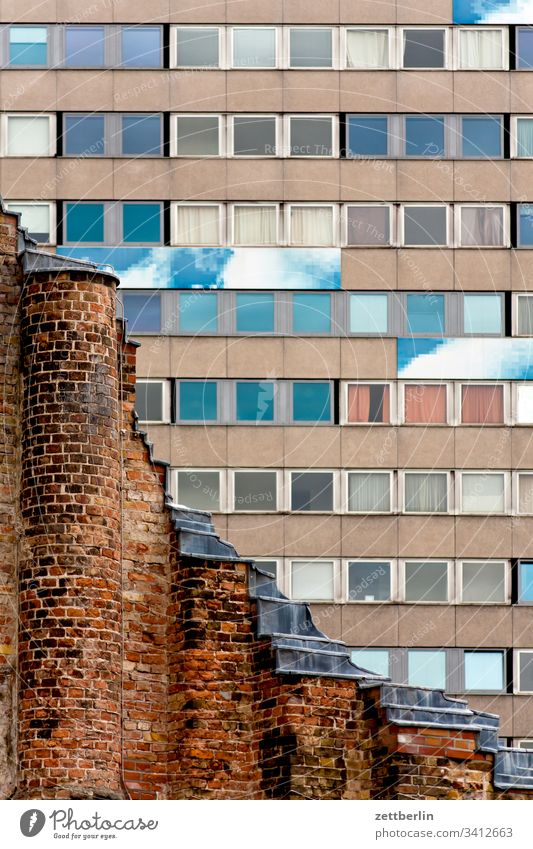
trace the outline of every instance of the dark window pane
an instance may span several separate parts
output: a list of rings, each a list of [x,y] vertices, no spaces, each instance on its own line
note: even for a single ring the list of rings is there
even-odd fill
[[[104,64],[104,28],[100,26],[99,27],[87,26],[67,26],[65,36],[65,64],[70,67],[102,67]]]
[[[128,322],[128,329],[129,333],[141,332],[154,333],[159,333],[161,329],[161,299],[158,293],[146,295],[124,293],[122,297],[124,308],[124,315]]]
[[[519,212],[519,244],[523,246],[533,246],[533,205],[529,204],[519,204],[518,208]]]
[[[251,471],[236,471],[234,475],[234,509],[238,511],[273,511],[277,509],[277,477],[275,472]]]
[[[312,29],[290,29],[290,67],[332,67],[332,31],[328,29]]]
[[[104,146],[104,115],[66,115],[65,120],[65,127],[64,150],[65,155],[73,155],[94,156],[103,155],[105,151]]]
[[[213,381],[206,382],[202,381],[192,381],[179,383],[179,399],[180,409],[179,414],[182,421],[217,421],[217,384]]]
[[[409,246],[420,246],[447,245],[447,207],[415,207],[405,206],[404,211],[404,245]]]
[[[388,207],[372,206],[365,207],[359,206],[348,206],[347,211],[347,245],[368,246],[386,246],[390,244],[390,211]]]
[[[294,383],[293,388],[293,420],[296,422],[327,422],[331,421],[331,389],[329,383]]]
[[[529,70],[533,69],[533,28],[529,27],[519,27],[517,31],[517,67],[520,69],[524,69]]]
[[[290,133],[291,139],[290,156],[328,157],[332,156],[332,118],[308,117],[290,117]]]
[[[233,122],[234,136],[234,154],[244,156],[276,156],[276,119],[272,117],[261,117],[249,116],[247,117],[235,117]]]
[[[500,118],[488,116],[482,118],[466,117],[462,118],[462,156],[467,157],[500,157],[502,153],[502,126]]]
[[[124,27],[122,30],[122,67],[161,67],[161,28],[157,26],[153,27]]]
[[[122,153],[125,155],[161,155],[161,121],[159,115],[133,115],[133,116],[122,116]]]
[[[274,384],[271,382],[248,382],[238,382],[236,386],[236,417],[238,421],[265,422],[272,422],[274,419]]]
[[[293,333],[329,333],[331,330],[331,298],[329,294],[313,294],[295,293],[293,296]]]
[[[162,421],[163,417],[163,384],[139,381],[136,384],[136,398],[135,409],[141,421]]]
[[[129,243],[161,243],[161,208],[160,204],[141,203],[123,203],[123,241]]]
[[[220,511],[220,473],[199,469],[191,472],[179,471],[177,476],[178,490],[178,503],[192,509],[211,511]]]
[[[349,601],[389,601],[391,594],[390,562],[372,562],[358,561],[349,563],[348,579],[349,583]]]
[[[96,244],[104,242],[104,205],[97,203],[68,203],[66,206],[66,242],[71,243],[79,242]]]
[[[236,300],[237,313],[236,318],[236,328],[238,332],[246,332],[269,333],[274,331],[274,296],[270,293],[259,293],[255,294],[237,293]]]
[[[177,151],[179,155],[202,156],[219,155],[219,116],[198,116],[179,116],[177,126]]]
[[[406,562],[405,567],[405,601],[410,602],[443,602],[448,600],[448,565],[444,562]]]
[[[407,156],[426,157],[442,157],[445,153],[445,145],[444,120],[442,116],[408,116],[405,118],[406,136],[406,148],[405,152]]]
[[[219,67],[219,28],[198,28],[190,27],[177,29],[177,66],[182,67]]]
[[[444,295],[429,294],[407,294],[407,308],[408,332],[414,334],[443,334],[445,331],[445,304]]]
[[[367,116],[349,115],[347,119],[348,146],[347,157],[370,156],[388,156],[388,116]]]
[[[404,31],[404,60],[403,65],[407,68],[443,68],[445,64],[444,48],[445,40],[445,35],[444,30],[423,30],[413,29]]]
[[[291,490],[291,505],[293,511],[333,511],[333,478],[331,472],[305,473],[292,473]]]
[[[275,67],[276,61],[276,32],[274,28],[264,28],[255,27],[251,28],[234,28],[232,33],[233,41],[233,66],[241,68],[264,68]]]

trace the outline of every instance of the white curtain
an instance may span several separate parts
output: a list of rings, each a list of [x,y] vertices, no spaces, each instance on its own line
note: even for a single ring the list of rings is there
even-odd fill
[[[499,207],[463,207],[461,211],[461,246],[494,246],[503,245],[503,209]]]
[[[248,206],[234,206],[234,244],[239,245],[275,245],[277,241],[277,211],[276,207]]]
[[[331,246],[333,242],[333,211],[331,207],[302,207],[292,206],[291,211],[291,244],[296,245],[321,246]]]
[[[316,599],[327,600],[332,600],[334,595],[333,576],[333,563],[329,561],[316,562],[312,561],[293,561],[291,565],[292,579],[292,586],[291,590],[293,599],[310,600]]]
[[[50,133],[48,116],[27,117],[21,116],[8,116],[7,149],[8,155],[46,156],[50,155]]]
[[[356,512],[388,512],[390,508],[390,475],[381,473],[349,473],[349,510]]]
[[[389,66],[388,57],[388,39],[389,35],[387,30],[347,30],[347,66],[350,68],[385,68]]]
[[[517,419],[519,423],[533,423],[533,385],[519,385],[517,388],[518,404]],[[533,335],[532,333],[528,335]]]
[[[405,509],[409,512],[422,512],[426,513],[439,512],[447,512],[447,475],[435,473],[426,474],[422,473],[408,473],[405,478]]]
[[[505,505],[504,500],[504,474],[462,474],[462,508],[464,512],[487,513],[504,512]]]
[[[533,298],[528,296],[522,296],[518,298],[518,331],[519,335],[524,335],[529,336],[533,335]]]
[[[460,35],[460,67],[467,69],[477,69],[502,68],[502,32],[498,30],[461,30]]]
[[[533,119],[517,119],[517,157],[533,157]]]
[[[220,244],[219,221],[219,207],[198,205],[184,206],[179,205],[177,209],[177,244],[186,246],[191,245],[216,245]]]

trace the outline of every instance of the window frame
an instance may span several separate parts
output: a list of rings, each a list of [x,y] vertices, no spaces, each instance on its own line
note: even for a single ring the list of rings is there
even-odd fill
[[[455,395],[454,404],[456,413],[454,424],[457,426],[469,428],[501,428],[509,426],[513,423],[511,416],[510,389],[510,383],[505,381],[474,381],[455,381],[454,385],[455,389]],[[500,423],[487,423],[479,422],[475,423],[463,422],[462,417],[462,390],[463,386],[470,387],[486,387],[491,386],[502,387],[503,403],[503,421]],[[467,338],[476,338],[469,335]]]
[[[403,24],[396,27],[397,37],[397,67],[399,70],[430,71],[443,71],[450,70],[452,65],[451,61],[451,29],[450,25],[439,26],[437,25],[428,26]],[[405,37],[404,35],[406,31],[421,31],[425,32],[431,30],[444,32],[443,47],[443,56],[444,62],[442,67],[421,67],[403,66],[404,57]]]
[[[210,201],[193,201],[182,200],[171,202],[170,206],[171,232],[170,245],[174,247],[190,248],[194,248],[194,245],[181,245],[178,239],[178,207],[199,207],[204,206],[218,208],[218,227],[219,239],[218,243],[213,243],[209,245],[200,245],[195,247],[220,247],[225,245],[226,241],[226,218],[225,209],[226,205],[224,202]]]
[[[172,112],[170,116],[170,157],[181,159],[219,159],[227,157],[226,142],[226,114],[219,112]],[[204,154],[178,153],[178,127],[180,118],[218,118],[218,154]]]
[[[281,204],[279,202],[239,201],[234,201],[227,204],[228,240],[229,246],[244,247],[273,247],[282,245],[282,221],[280,213]],[[235,240],[235,207],[258,208],[274,208],[276,213],[276,241],[273,245],[262,243],[240,243]]]
[[[49,232],[49,239],[47,242],[39,243],[37,244],[45,244],[55,246],[57,243],[57,207],[55,201],[44,201],[22,200],[5,200],[5,205],[7,210],[16,212],[16,210],[11,210],[11,205],[24,206],[48,207]],[[20,226],[24,227],[24,225],[20,222]]]
[[[219,510],[208,511],[206,507],[207,512],[219,513],[224,514],[228,513],[227,486],[227,469],[222,468],[202,467],[193,467],[188,466],[184,467],[173,467],[171,471],[172,473],[171,494],[173,502],[177,505],[180,504],[179,497],[179,489],[178,482],[180,473],[194,474],[195,473],[217,473],[219,476]],[[190,508],[194,510],[198,510],[201,508]]]
[[[341,396],[340,425],[344,426],[367,427],[390,427],[400,424],[398,413],[398,380],[350,380],[341,382]],[[349,407],[348,400],[349,387],[353,385],[358,386],[372,386],[376,385],[389,387],[389,398],[390,418],[390,422],[353,422],[349,421],[348,416]]]
[[[247,113],[230,113],[226,114],[226,157],[229,159],[270,160],[279,158],[282,146],[281,137],[281,125],[282,121],[279,113]],[[265,154],[245,154],[235,153],[234,148],[234,123],[236,118],[244,118],[274,119],[275,133],[275,153],[271,155]]]
[[[274,468],[265,467],[261,468],[235,467],[227,470],[228,482],[228,497],[227,499],[228,511],[234,514],[259,515],[266,514],[276,514],[283,513],[285,508],[285,499],[282,470]],[[235,475],[239,473],[269,473],[275,475],[276,509],[271,509],[265,508],[258,510],[248,510],[244,508],[237,508],[235,505]]]
[[[447,469],[420,469],[411,468],[398,471],[399,485],[399,494],[400,512],[405,515],[416,516],[426,515],[427,516],[448,516],[454,514],[454,506],[452,472]],[[447,487],[447,499],[446,510],[432,512],[406,510],[406,482],[407,476],[413,474],[436,475],[445,475]]]
[[[452,45],[453,65],[453,70],[464,71],[487,71],[491,70],[509,71],[509,27],[504,25],[494,25],[488,24],[485,26],[467,25],[459,27],[454,27],[452,31],[453,41]],[[497,31],[502,33],[501,46],[501,65],[489,68],[484,68],[464,67],[461,63],[461,33],[466,31],[468,32],[473,31],[478,32]]]
[[[366,516],[374,516],[393,515],[397,513],[397,492],[395,470],[383,468],[379,469],[371,468],[351,468],[341,471],[342,499],[342,513],[347,515]],[[352,474],[363,474],[368,475],[373,474],[388,475],[389,479],[389,494],[390,510],[385,510],[361,511],[349,509],[349,479]]]
[[[367,72],[373,73],[375,71],[388,71],[395,70],[396,42],[395,26],[384,24],[368,25],[360,26],[355,24],[340,27],[340,37],[339,64],[340,70]],[[388,35],[388,65],[369,68],[365,68],[351,67],[348,63],[347,51],[348,31],[386,31]]]
[[[510,237],[510,203],[465,203],[461,202],[454,204],[454,219],[455,237],[452,247],[464,250],[502,250],[507,249],[511,246]],[[503,210],[502,220],[503,240],[502,244],[496,245],[463,245],[461,242],[462,218],[462,210],[465,208],[472,208],[476,209],[485,208],[498,208]]]
[[[522,654],[528,654],[533,655],[533,649],[521,648],[517,648],[513,650],[513,694],[533,694],[533,688],[529,690],[525,690],[521,689],[520,656]]]
[[[283,206],[284,228],[286,237],[284,242],[287,246],[305,249],[315,247],[311,245],[294,244],[292,240],[292,207],[300,208],[302,207],[309,208],[330,208],[332,211],[332,244],[329,246],[319,246],[322,247],[335,247],[339,245],[339,204],[332,202],[328,203],[314,202],[311,203],[305,201],[301,202],[284,202]]]
[[[325,515],[327,516],[340,513],[340,469],[313,467],[311,468],[293,468],[284,470],[284,478],[283,483],[286,496],[286,512],[297,515]],[[330,474],[332,482],[332,510],[294,510],[293,505],[292,480],[293,475],[302,475],[305,474]]]
[[[399,567],[398,584],[398,599],[400,603],[408,605],[450,605],[455,603],[455,590],[454,561],[445,557],[440,559],[436,557],[420,558],[406,557],[408,558],[400,558],[398,562]],[[438,563],[446,563],[446,584],[447,586],[446,599],[442,600],[407,600],[406,595],[406,566],[411,563],[421,563],[425,564]]]
[[[398,245],[397,234],[397,220],[398,206],[392,202],[371,202],[367,203],[361,202],[342,202],[341,207],[340,214],[341,234],[340,247],[356,250],[377,249],[390,249]],[[389,214],[389,242],[381,244],[360,245],[350,244],[348,240],[349,236],[349,221],[348,210],[351,208],[359,208],[363,209],[372,208],[376,208],[387,209]]]
[[[291,112],[287,113],[283,113],[283,125],[284,141],[281,146],[283,158],[303,160],[303,161],[316,159],[323,160],[330,160],[339,159],[339,113],[325,113],[321,112],[313,113],[298,113]],[[331,155],[301,155],[291,153],[292,147],[292,119],[330,119],[331,127]]]
[[[456,494],[457,514],[468,516],[504,516],[511,514],[511,487],[510,472],[506,470],[466,469],[457,469],[455,476]],[[482,510],[465,510],[463,504],[463,477],[465,474],[470,476],[475,475],[485,477],[503,476],[503,497],[504,503],[502,511],[495,511],[488,513]]]
[[[303,71],[316,70],[322,71],[339,70],[339,25],[333,25],[324,24],[306,25],[305,23],[295,24],[288,24],[283,27],[285,44],[283,53],[284,67],[289,70]],[[311,66],[291,65],[291,30],[329,30],[331,34],[331,65],[315,65]]]
[[[228,24],[226,28],[226,68],[229,69],[247,72],[253,70],[273,71],[281,67],[281,58],[283,54],[282,47],[282,28],[266,22],[262,24],[254,23]],[[273,30],[275,35],[275,48],[274,65],[256,65],[248,67],[234,64],[234,30],[249,30],[251,29]]]
[[[225,43],[225,26],[218,24],[208,24],[201,23],[197,24],[174,24],[170,26],[170,68],[181,70],[186,72],[192,70],[212,71],[221,70],[226,68]],[[218,30],[218,39],[219,61],[218,66],[204,65],[178,65],[178,30],[188,30]]]
[[[139,384],[153,384],[162,386],[162,419],[142,419],[138,416],[138,421],[143,424],[170,424],[171,420],[171,381],[167,378],[136,378],[136,390]]]
[[[446,427],[453,426],[454,422],[453,407],[454,409],[454,383],[450,381],[429,380],[421,379],[414,379],[406,381],[397,380],[398,394],[398,424],[409,427],[420,428]],[[442,423],[416,422],[407,422],[405,415],[405,387],[414,385],[445,387],[446,391],[446,421]]]
[[[399,204],[399,235],[398,244],[405,249],[417,249],[440,250],[451,246],[452,242],[452,227],[451,204],[447,203],[427,202],[408,202]],[[413,244],[406,244],[405,239],[405,210],[412,208],[445,208],[446,232],[446,238],[444,243],[440,244],[425,244],[421,245]],[[445,305],[445,315],[446,313],[446,303]]]
[[[382,557],[384,558],[372,557],[367,558],[361,557],[354,557],[350,558],[343,558],[342,562],[343,580],[343,599],[344,603],[357,605],[366,604],[374,605],[393,604],[398,602],[398,562],[396,558]],[[389,563],[390,587],[389,600],[382,600],[358,599],[350,597],[349,581],[350,575],[350,565],[356,563],[374,563],[378,564],[385,563]]]
[[[28,158],[35,159],[54,158],[57,154],[56,138],[57,130],[57,119],[55,113],[31,111],[18,112],[8,111],[2,114],[2,135],[1,156],[10,159],[19,159]],[[36,154],[26,153],[9,153],[9,120],[12,118],[47,118],[48,122],[48,152]]]
[[[494,558],[473,558],[469,557],[457,559],[456,564],[456,596],[455,603],[463,605],[480,606],[511,605],[511,570],[509,560]],[[485,563],[499,564],[503,566],[504,578],[504,599],[493,601],[474,601],[464,600],[463,596],[464,586],[464,564]]]

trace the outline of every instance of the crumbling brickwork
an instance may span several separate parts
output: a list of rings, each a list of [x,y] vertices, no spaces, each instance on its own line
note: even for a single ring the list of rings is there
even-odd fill
[[[385,693],[386,684],[352,666],[342,645],[330,641],[314,627],[307,606],[292,603],[214,534],[206,515],[171,507],[165,492],[166,466],[153,460],[150,447],[135,423],[135,345],[123,338],[123,325],[115,320],[115,278],[96,268],[38,253],[17,231],[17,217],[0,211],[0,373],[0,796],[35,798],[394,799],[532,798],[533,766],[526,753],[510,753],[497,766],[497,718],[448,705],[441,694],[438,722],[416,724],[431,694],[416,691]],[[405,711],[395,703],[405,696]],[[522,783],[513,788],[515,771]],[[515,757],[523,758],[513,773]]]

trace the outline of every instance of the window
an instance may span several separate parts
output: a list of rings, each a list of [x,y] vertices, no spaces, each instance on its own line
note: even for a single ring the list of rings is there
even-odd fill
[[[488,29],[468,29],[462,28],[457,30],[459,37],[459,68],[476,70],[485,69],[503,69],[503,31],[498,29],[494,30]]]
[[[289,33],[289,66],[293,68],[329,68],[333,67],[332,29],[328,28],[290,28]]]
[[[192,292],[189,294],[180,296],[180,312],[179,317],[180,331],[190,333],[216,333],[218,328],[218,297],[216,293],[204,292]]]
[[[331,295],[327,293],[321,294],[294,293],[292,297],[292,329],[295,334],[320,333],[331,333]]]
[[[443,157],[445,153],[445,124],[443,116],[418,115],[407,115],[405,119],[405,156],[420,157]]]
[[[464,294],[463,299],[463,332],[466,334],[492,334],[499,335],[502,331],[502,299],[500,295],[484,294]]]
[[[505,475],[501,473],[483,472],[478,473],[462,472],[461,477],[462,501],[461,506],[461,512],[483,514],[504,513],[506,508]]]
[[[389,67],[389,29],[347,29],[346,34],[346,67],[352,69],[376,69]]]
[[[347,158],[368,157],[386,157],[389,153],[389,134],[388,125],[389,119],[387,115],[347,115],[346,119],[347,143],[347,149],[346,154]]]
[[[502,156],[503,144],[503,128],[501,116],[461,116],[461,148],[460,153],[463,158],[496,158]]]
[[[518,511],[520,514],[533,515],[533,473],[518,473]]]
[[[235,205],[233,207],[233,243],[237,245],[276,245],[278,241],[278,208],[274,205],[261,206],[256,204]]]
[[[272,157],[277,155],[276,137],[277,133],[277,120],[275,116],[246,115],[246,116],[232,116],[233,140],[233,156],[249,156]]]
[[[518,565],[519,575],[519,590],[518,601],[521,603],[533,603],[533,562],[525,561],[521,561]]]
[[[403,29],[403,68],[420,68],[435,69],[446,68],[446,31],[442,29]]]
[[[503,662],[503,652],[487,651],[464,651],[464,678],[465,690],[470,691],[502,691],[504,687]]]
[[[500,385],[468,385],[461,386],[461,423],[466,424],[504,424],[504,387]]]
[[[391,476],[389,472],[378,473],[374,472],[348,472],[347,476],[348,488],[348,511],[358,513],[391,512]]]
[[[130,334],[141,333],[159,333],[161,329],[161,298],[160,293],[140,294],[123,292],[122,297],[124,311],[124,315],[128,322],[128,330]]]
[[[6,156],[52,156],[54,151],[51,139],[53,128],[50,116],[22,114],[16,115],[7,115],[7,135]]]
[[[161,226],[162,208],[160,203],[123,202],[122,207],[122,241],[127,244],[161,244],[162,240]]]
[[[533,157],[533,118],[519,117],[516,120],[516,156],[520,158],[529,158]]]
[[[348,601],[372,602],[379,601],[390,601],[392,592],[391,587],[391,561],[349,561],[348,566]]]
[[[516,387],[517,408],[516,413],[516,421],[520,424],[528,424],[533,423],[533,386],[525,384],[517,384]]]
[[[178,505],[186,506],[191,509],[204,510],[211,512],[218,512],[221,508],[220,472],[200,469],[193,471],[177,471],[177,495],[176,500]]]
[[[103,244],[105,240],[104,229],[104,203],[66,203],[65,208],[65,242],[71,244],[81,243],[86,244]]]
[[[335,243],[334,232],[334,212],[332,206],[302,206],[290,205],[290,241],[293,246],[330,246]]]
[[[185,246],[219,245],[221,241],[220,222],[220,206],[216,204],[179,204],[173,207],[175,227],[174,244]]]
[[[448,474],[444,472],[405,472],[405,511],[413,513],[446,513],[448,509]]]
[[[122,39],[121,47],[122,51],[122,67],[128,67],[157,68],[161,67],[162,59],[161,26],[124,26],[121,31]]]
[[[333,472],[290,472],[291,486],[291,510],[301,512],[331,512],[334,508],[333,477]]]
[[[247,382],[236,382],[236,419],[240,422],[274,422],[274,384],[271,382],[261,382],[245,381]]]
[[[105,120],[104,115],[78,114],[65,115],[63,143],[64,141],[64,155],[69,156],[79,155],[88,156],[105,155]]]
[[[427,384],[404,384],[404,420],[406,424],[447,424],[447,385]]]
[[[444,295],[437,295],[433,293],[422,293],[420,294],[408,294],[406,298],[407,314],[407,332],[412,335],[425,335],[429,334],[436,335],[444,335],[445,331],[445,300]]]
[[[448,210],[446,206],[432,206],[426,205],[422,206],[407,205],[403,206],[403,245],[424,247],[443,246],[448,243],[447,226]],[[423,296],[407,296],[411,297],[425,297]]]
[[[233,59],[232,64],[234,68],[244,68],[251,69],[276,67],[276,29],[272,27],[265,28],[255,27],[244,27],[240,28],[233,28],[232,32],[233,52]]]
[[[179,384],[179,410],[178,417],[180,421],[209,422],[216,422],[218,417],[217,402],[217,383],[214,381],[181,381]]]
[[[251,511],[268,512],[277,510],[277,473],[268,471],[234,471],[234,511]]]
[[[274,320],[274,297],[273,293],[246,293],[238,292],[236,295],[236,328],[237,332],[264,333],[269,333],[274,332],[275,327]]]
[[[533,204],[518,204],[518,246],[523,247],[533,247]]]
[[[215,27],[177,27],[176,34],[177,67],[194,67],[215,68],[220,66],[220,30]]]
[[[158,115],[137,114],[139,115],[122,115],[122,154],[139,156],[144,155],[161,155],[161,117]]]
[[[516,67],[520,70],[531,70],[533,67],[533,28],[529,27],[517,27],[516,34]]]
[[[425,687],[440,689],[446,689],[446,652],[443,650],[414,649],[407,652],[408,668],[408,684],[412,686]]]
[[[448,562],[418,561],[407,561],[405,565],[405,602],[448,602]]]
[[[334,599],[334,561],[317,561],[295,560],[291,562],[291,598],[298,600],[320,600],[329,601]]]
[[[373,334],[388,334],[388,298],[387,294],[362,293],[350,294],[350,333]]]
[[[506,583],[506,574],[507,566],[505,562],[498,562],[466,561],[461,564],[461,601],[480,604],[491,603],[503,603],[507,602]]]
[[[269,575],[276,580],[278,577],[278,561],[274,560],[269,560],[255,559],[255,564],[261,571],[265,572]]]
[[[103,26],[80,26],[68,25],[65,29],[65,66],[70,67],[103,67],[105,63],[105,53],[104,49],[105,39]]]
[[[390,412],[390,384],[348,384],[347,395],[347,423],[378,424],[390,423],[391,419]]]
[[[11,26],[9,29],[9,66],[46,66],[48,61],[48,30],[46,26]]]
[[[317,423],[321,422],[328,423],[332,420],[331,409],[331,386],[329,382],[293,382],[293,403],[292,418],[295,423]]]
[[[290,137],[290,156],[301,157],[330,157],[334,156],[333,143],[333,116],[290,116],[288,120]]]
[[[533,693],[533,651],[528,650],[516,651],[517,661],[517,691],[522,692]]]
[[[217,156],[221,154],[220,143],[220,135],[221,117],[217,115],[178,115],[176,119],[177,134],[176,139],[176,155],[181,156]]]
[[[518,335],[525,336],[533,336],[533,296],[527,295],[518,295],[516,300],[517,306],[518,321],[517,324]]]
[[[460,222],[460,245],[464,247],[478,246],[483,247],[500,247],[505,245],[504,230],[504,207],[479,206],[459,206]]]
[[[386,649],[359,649],[351,652],[351,662],[358,667],[376,674],[389,677],[389,651]]]
[[[34,239],[39,243],[48,243],[55,242],[55,234],[52,233],[52,208],[49,203],[9,202],[5,205],[10,211],[19,213],[21,216],[21,226],[27,229],[30,237]]]
[[[167,381],[149,380],[136,380],[136,398],[135,409],[141,422],[169,422],[169,411],[167,407],[168,392],[166,391],[168,387]]]
[[[391,244],[391,228],[390,224],[391,212],[391,207],[386,205],[378,205],[364,206],[347,206],[346,211],[347,233],[346,241],[348,246],[374,246],[383,247]]]

